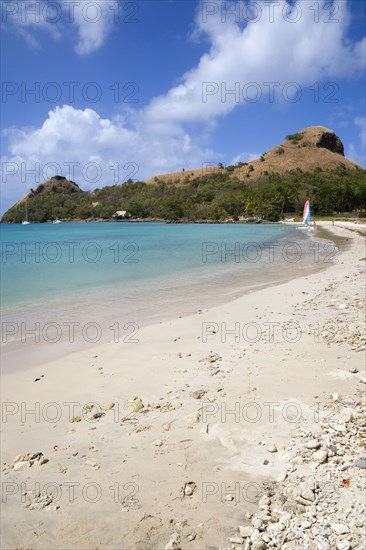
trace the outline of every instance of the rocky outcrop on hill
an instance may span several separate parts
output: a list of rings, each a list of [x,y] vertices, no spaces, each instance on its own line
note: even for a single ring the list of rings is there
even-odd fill
[[[319,140],[316,144],[316,146],[321,148],[325,148],[331,151],[340,155],[344,156],[344,148],[343,144],[338,136],[333,132],[324,132],[321,136]]]

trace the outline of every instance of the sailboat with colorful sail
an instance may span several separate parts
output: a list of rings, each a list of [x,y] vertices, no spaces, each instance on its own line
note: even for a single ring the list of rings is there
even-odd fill
[[[310,225],[311,221],[310,200],[311,199],[307,199],[304,206],[303,213],[303,226],[300,226],[296,229],[305,230],[310,230],[314,229],[315,225],[314,221],[314,225]]]
[[[308,199],[305,203],[303,213],[303,224],[309,227],[311,219],[310,206],[310,199]]]

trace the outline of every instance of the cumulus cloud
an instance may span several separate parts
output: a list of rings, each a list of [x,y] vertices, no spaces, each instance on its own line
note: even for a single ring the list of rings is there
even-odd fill
[[[365,51],[366,39],[353,43],[344,39],[350,22],[347,2],[338,2],[337,22],[331,23],[323,16],[315,23],[314,5],[312,10],[309,2],[290,4],[283,0],[274,2],[270,10],[268,2],[263,0],[250,4],[243,2],[201,2],[196,17],[197,31],[210,40],[210,50],[200,58],[198,65],[184,75],[180,84],[171,89],[168,93],[154,99],[146,111],[146,116],[152,120],[201,121],[228,114],[239,104],[248,104],[261,100],[268,101],[283,100],[288,95],[290,101],[303,92],[302,87],[323,79],[332,79],[352,76],[365,68]],[[255,4],[257,12],[253,14],[248,7]],[[229,14],[228,5],[233,10]]]
[[[9,144],[9,154],[2,159],[2,190],[6,199],[18,196],[26,192],[35,185],[56,174],[71,178],[87,189],[120,183],[129,179],[137,180],[146,178],[161,172],[177,171],[186,168],[199,166],[203,159],[208,161],[212,159],[213,152],[202,147],[178,125],[150,125],[141,120],[136,126],[129,128],[125,126],[127,117],[119,116],[111,119],[103,118],[93,109],[76,109],[68,105],[49,111],[48,117],[40,128],[30,129],[7,128],[6,134]],[[15,181],[17,186],[14,190]]]
[[[39,36],[43,32],[49,34],[53,39],[58,40],[68,32],[76,31],[75,50],[80,55],[90,54],[101,47],[112,30],[114,23],[119,21],[118,4],[115,0],[70,0],[56,0],[52,2],[45,0],[22,0],[14,3],[8,2],[2,3],[2,22],[5,23],[4,27],[9,28],[24,38],[31,47],[40,48]]]

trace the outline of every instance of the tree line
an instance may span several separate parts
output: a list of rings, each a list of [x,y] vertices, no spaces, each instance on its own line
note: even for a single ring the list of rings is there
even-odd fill
[[[39,194],[28,201],[29,221],[34,222],[46,222],[58,217],[62,219],[98,219],[111,220],[117,210],[126,210],[130,219],[160,219],[170,221],[193,221],[202,220],[212,221],[237,220],[241,217],[249,217],[258,216],[267,221],[278,221],[285,215],[301,215],[304,203],[307,198],[311,199],[313,214],[323,216],[345,213],[354,213],[361,217],[366,217],[366,171],[361,169],[348,169],[344,164],[333,171],[328,171],[317,168],[312,172],[303,172],[299,169],[284,174],[272,173],[255,180],[247,177],[244,181],[226,170],[221,170],[217,173],[193,177],[188,174],[182,182],[176,184],[171,181],[162,181],[157,178],[153,185],[142,182],[130,182],[96,189],[92,192],[61,190],[54,186],[49,192]],[[20,223],[24,218],[24,204],[12,208],[4,214],[2,221],[9,223]]]

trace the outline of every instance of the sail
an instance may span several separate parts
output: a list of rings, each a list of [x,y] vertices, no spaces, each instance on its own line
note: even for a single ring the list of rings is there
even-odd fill
[[[308,199],[305,204],[304,206],[303,217],[303,223],[305,224],[309,224],[310,222],[311,217],[310,216],[310,200]]]

